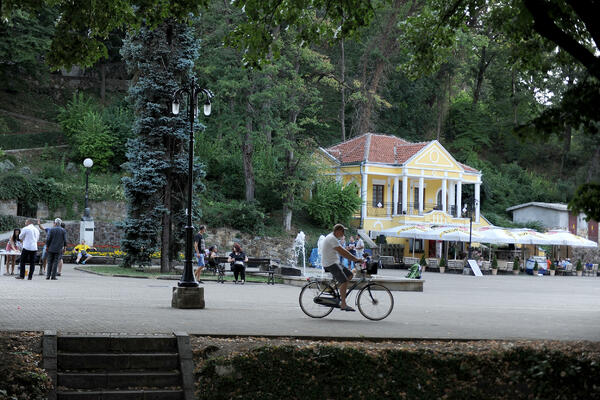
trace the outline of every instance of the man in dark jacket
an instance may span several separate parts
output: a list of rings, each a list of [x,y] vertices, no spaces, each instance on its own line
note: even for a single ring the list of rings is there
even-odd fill
[[[46,244],[46,250],[48,254],[47,269],[47,279],[57,280],[56,275],[58,263],[63,250],[67,243],[67,239],[66,230],[61,227],[62,220],[56,217],[53,228],[48,233]]]

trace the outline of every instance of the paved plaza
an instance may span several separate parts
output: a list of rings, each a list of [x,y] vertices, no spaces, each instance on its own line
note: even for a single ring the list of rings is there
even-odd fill
[[[32,281],[17,280],[10,276],[0,276],[0,330],[16,330],[39,331],[51,329],[66,332],[112,332],[145,333],[183,331],[193,334],[349,337],[498,339],[520,339],[600,340],[600,278],[582,277],[487,276],[481,277],[432,273],[424,273],[424,292],[394,292],[395,308],[387,319],[377,322],[367,320],[359,314],[336,310],[325,319],[312,319],[303,314],[298,305],[299,287],[250,283],[244,285],[204,283],[206,310],[184,310],[171,308],[171,294],[178,281],[105,277],[74,270],[72,265],[65,265],[62,276],[56,281],[50,281],[36,274]],[[382,275],[405,276],[406,270],[381,270]],[[350,305],[355,302],[352,294]]]

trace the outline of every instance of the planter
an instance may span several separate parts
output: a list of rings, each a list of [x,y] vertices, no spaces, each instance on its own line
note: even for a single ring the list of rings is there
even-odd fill
[[[491,269],[492,275],[497,275],[498,269]]]
[[[421,266],[421,271],[423,274],[426,270],[427,266]]]
[[[555,276],[556,271],[554,270],[550,270],[550,276]]]
[[[576,271],[576,275],[578,276],[582,276],[582,272],[584,271]]]
[[[512,271],[513,275],[518,275],[519,274],[519,270],[514,270]]]
[[[445,273],[445,267],[439,267],[439,272],[441,273]]]

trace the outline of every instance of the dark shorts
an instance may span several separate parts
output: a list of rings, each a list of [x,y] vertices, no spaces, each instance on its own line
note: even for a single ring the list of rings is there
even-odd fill
[[[353,274],[349,269],[340,265],[336,263],[329,266],[325,268],[325,271],[331,273],[333,277],[338,283],[342,284],[352,279]]]

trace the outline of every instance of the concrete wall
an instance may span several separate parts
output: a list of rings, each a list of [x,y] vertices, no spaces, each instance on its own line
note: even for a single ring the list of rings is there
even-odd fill
[[[16,216],[17,212],[17,201],[15,200],[0,200],[0,214],[3,215],[11,215]]]
[[[528,206],[513,211],[513,221],[516,222],[523,223],[536,221],[540,221],[543,225],[545,227],[549,229],[568,229],[568,211],[563,211],[535,206]]]
[[[89,204],[91,214],[95,221],[111,222],[124,220],[126,216],[126,202],[108,201],[90,201]],[[66,208],[60,208],[52,212],[49,211],[47,205],[38,202],[37,217],[41,219],[51,219],[57,217],[65,218],[68,214]],[[83,210],[79,210],[79,204],[73,204],[71,215],[79,215],[83,214]],[[15,208],[15,213],[10,215],[16,215],[16,206]]]

